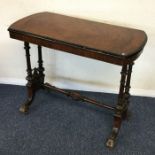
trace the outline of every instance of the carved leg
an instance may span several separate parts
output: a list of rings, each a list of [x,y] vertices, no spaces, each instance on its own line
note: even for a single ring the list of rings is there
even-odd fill
[[[112,132],[106,143],[106,146],[112,148],[114,147],[116,139],[120,129],[123,118],[124,120],[127,116],[127,112],[129,100],[130,95],[129,94],[130,84],[130,80],[131,76],[132,66],[134,64],[130,64],[128,65],[124,65],[122,66],[121,77],[120,88],[118,97],[118,101],[115,112],[114,117],[114,122]]]
[[[44,83],[44,78],[45,76],[43,72],[44,72],[43,62],[42,57],[42,50],[41,46],[38,46],[38,65],[39,77],[40,85],[42,86]]]
[[[27,70],[27,75],[26,80],[28,81],[26,86],[27,86],[28,99],[26,101],[20,108],[19,111],[24,113],[28,112],[29,107],[32,102],[32,101],[34,97],[34,95],[35,91],[34,93],[33,83],[33,79],[31,66],[30,55],[29,51],[30,47],[28,42],[24,42],[24,48],[26,52],[26,56]]]
[[[44,82],[44,75],[43,71],[44,71],[43,65],[42,54],[41,46],[38,46],[38,68],[34,68],[32,73],[30,57],[29,49],[30,49],[29,43],[25,42],[24,44],[25,46],[26,54],[27,70],[27,76],[26,78],[28,82],[27,85],[28,94],[28,98],[26,102],[20,107],[20,112],[26,113],[27,111],[28,113],[29,107],[30,106],[32,102],[36,91],[41,88]]]
[[[128,65],[128,71],[126,72],[128,72],[126,81],[125,92],[124,96],[125,100],[124,98],[125,102],[124,100],[125,104],[125,108],[123,113],[122,118],[125,120],[129,119],[130,115],[130,114],[128,110],[129,103],[130,93],[129,94],[130,86],[130,82],[131,78],[132,68],[134,63],[132,63]]]

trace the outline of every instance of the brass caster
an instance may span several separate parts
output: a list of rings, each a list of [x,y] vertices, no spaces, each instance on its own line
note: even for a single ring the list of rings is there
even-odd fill
[[[19,111],[26,114],[27,112],[28,114],[29,106],[24,104],[25,105],[22,105],[19,109]]]
[[[106,143],[106,146],[109,148],[113,148],[115,143],[114,140],[115,139],[108,139]]]

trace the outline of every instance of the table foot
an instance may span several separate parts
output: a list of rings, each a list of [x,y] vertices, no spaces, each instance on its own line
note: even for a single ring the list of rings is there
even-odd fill
[[[19,111],[23,113],[27,113],[29,109],[29,106],[25,104],[23,105],[19,108]]]
[[[119,131],[119,128],[113,127],[112,132],[106,143],[106,146],[110,148],[114,148],[116,141],[117,136]]]
[[[110,148],[113,148],[115,143],[115,140],[110,138],[109,138],[106,143],[106,146]]]
[[[19,111],[26,114],[27,112],[28,114],[29,108],[29,107],[31,104],[32,103],[32,99],[28,99],[24,104],[23,103],[19,109]]]
[[[122,123],[122,117],[114,116],[114,122],[113,126],[112,131],[108,139],[107,138],[106,146],[110,148],[113,148],[115,145],[118,134]]]

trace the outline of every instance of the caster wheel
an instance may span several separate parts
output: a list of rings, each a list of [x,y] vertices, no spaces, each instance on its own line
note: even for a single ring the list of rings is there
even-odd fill
[[[113,148],[114,146],[114,140],[112,139],[108,139],[106,143],[106,146],[110,148]]]
[[[26,105],[22,105],[19,110],[20,112],[24,113],[28,113],[29,107]]]

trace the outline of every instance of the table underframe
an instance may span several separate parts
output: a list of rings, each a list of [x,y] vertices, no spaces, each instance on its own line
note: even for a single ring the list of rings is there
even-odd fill
[[[27,82],[26,86],[27,86],[28,97],[25,103],[20,107],[20,111],[24,113],[27,113],[32,102],[35,96],[36,91],[40,89],[54,90],[72,98],[72,99],[89,103],[95,105],[99,107],[108,109],[112,111],[114,111],[114,120],[112,130],[106,142],[106,146],[110,147],[108,148],[113,148],[114,146],[123,120],[126,120],[128,116],[128,110],[130,94],[129,95],[130,85],[131,74],[132,70],[133,62],[132,62],[128,64],[123,64],[122,67],[120,85],[117,102],[116,106],[114,107],[104,103],[101,103],[93,99],[83,96],[78,93],[73,91],[69,91],[62,89],[56,87],[48,83],[44,83],[44,77],[45,77],[43,64],[42,53],[42,46],[38,45],[38,67],[37,67],[33,69],[31,67],[30,53],[30,49],[29,42],[24,42],[24,47],[26,52],[27,72],[27,76],[26,78]]]

